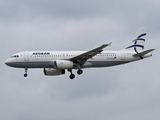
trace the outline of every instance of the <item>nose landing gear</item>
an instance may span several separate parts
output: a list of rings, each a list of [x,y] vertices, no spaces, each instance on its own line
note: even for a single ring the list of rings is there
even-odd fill
[[[27,71],[28,73],[28,68],[25,68],[25,72],[24,77],[27,77],[28,76]]]

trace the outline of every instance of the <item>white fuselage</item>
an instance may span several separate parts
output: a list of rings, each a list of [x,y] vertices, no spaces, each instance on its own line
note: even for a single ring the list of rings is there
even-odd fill
[[[13,67],[24,68],[53,68],[55,67],[54,62],[57,60],[66,60],[74,57],[85,52],[86,51],[27,51],[25,52],[21,52],[13,55],[11,58],[7,59],[5,63],[9,66]],[[116,65],[123,64],[137,60],[141,59],[138,57],[134,57],[133,55],[134,53],[121,50],[119,51],[104,51],[101,53],[87,60],[87,62],[80,68],[95,67],[107,67]],[[147,57],[151,56],[150,52],[149,54],[145,55],[144,58]]]

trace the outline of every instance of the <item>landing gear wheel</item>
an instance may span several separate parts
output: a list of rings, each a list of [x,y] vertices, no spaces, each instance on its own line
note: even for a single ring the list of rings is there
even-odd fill
[[[25,72],[24,77],[27,77],[29,75],[26,73]]]
[[[28,76],[27,71],[28,73],[28,68],[25,68],[25,72],[24,77],[27,77]]]
[[[69,77],[71,78],[69,79],[74,79],[75,77],[74,73],[73,75],[72,73]]]
[[[78,75],[81,75],[83,72],[83,70],[79,69],[77,72]]]

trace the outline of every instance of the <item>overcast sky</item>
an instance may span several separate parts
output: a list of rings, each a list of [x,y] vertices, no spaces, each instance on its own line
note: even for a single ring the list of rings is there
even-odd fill
[[[0,119],[3,120],[107,120],[159,120],[160,116],[160,82],[159,77],[160,67],[159,63],[160,39],[160,0],[121,0],[117,1],[113,0],[82,0],[78,1],[72,0],[0,0],[0,50],[1,56],[0,69],[1,73],[0,78]],[[123,65],[107,68],[89,69],[85,69],[83,75],[79,76],[77,74],[74,80],[69,79],[69,72],[61,76],[49,77],[45,76],[42,69],[29,69],[27,78],[23,78],[24,69],[10,68],[4,64],[5,60],[15,53],[28,50],[68,51],[77,50],[89,50],[99,46],[102,44],[112,42],[112,46],[105,48],[105,50],[119,50],[129,43],[132,37],[139,27],[148,27],[145,49],[155,48],[155,50],[152,57],[139,61]]]

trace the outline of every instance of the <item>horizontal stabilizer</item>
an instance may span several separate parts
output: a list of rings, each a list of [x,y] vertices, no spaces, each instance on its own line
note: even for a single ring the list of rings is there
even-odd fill
[[[156,49],[150,49],[145,51],[132,55],[136,57],[143,56],[153,51],[154,50]]]

